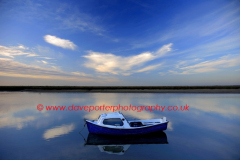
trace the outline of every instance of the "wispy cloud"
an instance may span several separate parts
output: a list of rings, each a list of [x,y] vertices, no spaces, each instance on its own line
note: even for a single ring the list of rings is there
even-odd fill
[[[178,55],[184,55],[186,59],[187,58],[195,58],[196,60],[201,59],[205,57],[209,57],[215,55],[226,55],[226,52],[232,51],[232,53],[237,53],[239,52],[239,48],[240,34],[238,37],[238,34],[231,34],[222,38],[217,38],[219,39],[209,42],[207,42],[204,44],[199,45],[195,47],[191,47],[187,49],[183,50],[179,50],[174,52],[173,54]]]
[[[64,14],[64,16],[62,16],[56,15],[56,20],[61,23],[60,28],[61,29],[71,29],[85,31],[89,31],[97,33],[97,35],[103,35],[102,32],[104,32],[104,29],[95,23],[94,18],[86,14],[80,13],[81,12],[76,12],[74,13]]]
[[[56,46],[61,47],[67,49],[72,49],[72,50],[76,49],[77,46],[72,42],[69,40],[59,38],[55,36],[50,35],[46,35],[45,34],[44,39],[46,42]]]
[[[31,53],[26,56],[27,57],[33,57],[40,56],[35,53]]]
[[[239,37],[239,25],[240,19],[239,15],[240,13],[239,2],[235,1],[226,6],[223,7],[217,10],[212,10],[203,14],[197,14],[195,13],[199,12],[196,7],[196,11],[191,8],[178,14],[172,19],[170,21],[172,25],[167,27],[168,28],[159,30],[153,30],[150,34],[146,36],[142,39],[132,40],[131,42],[133,50],[137,48],[142,48],[153,45],[158,43],[162,43],[167,41],[171,41],[176,44],[176,42],[185,42],[189,43],[189,38],[193,41],[201,42],[206,43],[210,42],[214,43],[214,41],[220,38],[224,38],[226,36],[235,32]],[[189,12],[197,15],[198,16],[193,17],[189,16]],[[199,43],[196,45],[201,44]]]
[[[56,69],[39,67],[37,66],[29,65],[22,63],[11,60],[13,59],[5,58],[0,58],[0,76],[17,77],[29,78],[48,79],[70,80],[75,81],[91,81],[94,79],[84,77],[85,74],[78,75],[71,73],[66,72]]]
[[[190,65],[185,64],[187,63],[182,63],[180,62],[178,66],[179,70],[177,71],[169,70],[170,73],[177,74],[190,74],[199,73],[210,72],[218,70],[225,68],[233,67],[235,66],[239,66],[240,64],[240,56],[238,55],[226,55],[214,60],[203,61],[196,64]]]
[[[43,60],[41,62],[45,64],[49,63]]]
[[[156,64],[158,65],[154,65],[148,66],[142,69],[135,71],[138,72],[142,72],[156,69],[157,68],[163,64]]]
[[[93,32],[97,34],[105,31],[104,30],[103,28],[98,21],[99,21],[99,17],[90,15],[90,14],[83,13],[79,6],[73,5],[74,4],[65,3],[50,1],[46,2],[42,1],[40,2],[26,1],[20,3],[19,1],[12,1],[10,2],[6,2],[5,4],[5,8],[7,8],[7,15],[14,15],[9,18],[13,18],[21,16],[20,20],[23,21],[27,20],[28,21],[34,21],[36,20],[48,22],[48,23],[53,25],[55,29],[68,30],[84,31],[88,31]]]
[[[90,75],[80,72],[71,72],[72,74],[82,76],[90,76]]]
[[[145,52],[138,55],[131,56],[127,57],[117,56],[110,53],[106,54],[107,53],[102,53],[90,51],[88,52],[89,54],[82,57],[84,57],[88,59],[88,60],[84,65],[89,68],[93,68],[94,69],[98,72],[106,72],[114,74],[120,74],[127,75],[131,72],[134,67],[138,67],[143,64],[149,61],[153,60],[162,56],[168,52],[172,50],[171,49],[172,44],[171,43],[167,45],[165,45],[155,52]],[[145,68],[145,70],[150,70],[157,66],[152,67],[150,66],[149,68]]]
[[[39,56],[35,53],[33,53],[28,51],[29,49],[29,48],[22,45],[9,47],[3,46],[0,45],[0,55],[12,58],[16,57],[14,56],[19,56],[24,55],[28,57],[30,57]]]
[[[55,58],[45,57],[41,57],[40,58],[49,59],[53,59]]]

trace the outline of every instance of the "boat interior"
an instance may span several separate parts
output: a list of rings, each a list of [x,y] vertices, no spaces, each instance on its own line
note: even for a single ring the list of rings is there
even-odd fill
[[[142,122],[131,122],[129,123],[130,127],[138,127],[145,126],[147,125],[143,125]]]

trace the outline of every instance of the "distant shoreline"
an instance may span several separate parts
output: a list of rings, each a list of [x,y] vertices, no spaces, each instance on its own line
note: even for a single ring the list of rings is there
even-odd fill
[[[0,86],[0,92],[3,91],[7,91],[11,92],[11,91],[32,92],[80,92],[101,93],[240,93],[240,86]]]

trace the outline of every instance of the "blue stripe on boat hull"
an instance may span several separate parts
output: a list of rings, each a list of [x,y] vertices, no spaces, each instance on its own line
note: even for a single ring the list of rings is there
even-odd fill
[[[90,133],[100,134],[113,135],[120,135],[118,136],[125,135],[133,135],[146,134],[155,132],[162,131],[167,129],[167,126],[168,122],[166,123],[161,124],[147,127],[135,129],[118,129],[103,127],[96,125],[86,121],[88,129]]]

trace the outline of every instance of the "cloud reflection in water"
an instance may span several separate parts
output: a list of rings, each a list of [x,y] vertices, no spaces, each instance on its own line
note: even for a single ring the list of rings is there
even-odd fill
[[[58,137],[62,135],[68,134],[69,133],[75,129],[75,125],[72,123],[73,124],[65,125],[57,126],[57,127],[50,129],[46,130],[44,134],[43,133],[43,138],[46,140],[53,138]]]

